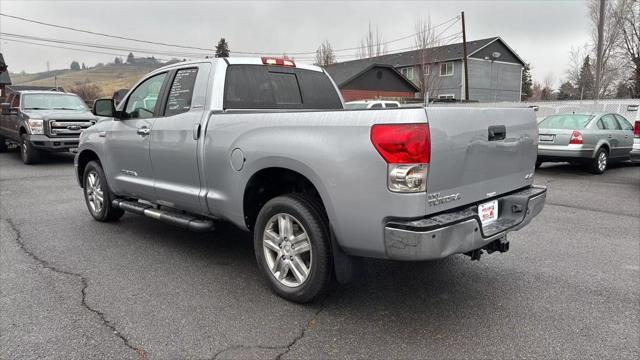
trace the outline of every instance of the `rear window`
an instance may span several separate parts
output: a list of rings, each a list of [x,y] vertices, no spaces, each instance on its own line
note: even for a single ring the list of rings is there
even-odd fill
[[[294,68],[258,65],[230,65],[227,70],[224,97],[224,109],[342,109],[342,104],[336,90],[327,76],[323,72]]]
[[[556,115],[550,116],[544,119],[539,125],[540,128],[553,129],[583,129],[586,127],[593,117],[592,115],[576,115],[573,114],[569,115]]]

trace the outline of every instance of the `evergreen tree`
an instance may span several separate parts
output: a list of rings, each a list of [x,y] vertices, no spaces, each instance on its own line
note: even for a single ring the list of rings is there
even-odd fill
[[[530,98],[533,94],[533,87],[532,89],[533,83],[531,73],[530,64],[526,63],[524,68],[522,72],[522,77],[521,100],[523,101]]]
[[[576,97],[576,89],[570,81],[565,81],[565,82],[561,84],[557,97],[558,100],[568,100],[575,99]]]
[[[127,57],[127,58],[126,62],[130,64],[133,64],[135,61],[134,55],[130,52]]]
[[[586,56],[580,71],[578,83],[578,97],[581,99],[592,99],[594,96],[593,92],[594,90],[594,76],[591,67],[590,60],[590,56]]]
[[[215,55],[216,58],[220,58],[229,57],[230,54],[229,45],[225,38],[221,38],[215,48],[216,48]]]
[[[76,61],[72,61],[71,66],[70,64],[70,69],[73,70],[79,70],[81,69],[80,64]]]
[[[84,62],[82,62],[82,67],[81,65],[82,70],[86,70],[87,68]]]
[[[122,64],[122,60],[123,62],[122,58],[118,57],[115,57],[114,62],[114,64],[118,65]]]

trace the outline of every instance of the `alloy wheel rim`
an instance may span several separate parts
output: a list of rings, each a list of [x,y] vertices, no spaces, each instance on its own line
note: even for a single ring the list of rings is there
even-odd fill
[[[296,287],[300,286],[308,279],[312,266],[312,252],[310,239],[301,222],[291,215],[284,213],[280,213],[271,217],[268,222],[263,233],[263,250],[267,266],[275,279],[282,284],[288,287]]]
[[[603,152],[599,154],[598,161],[598,167],[600,171],[601,171],[605,170],[607,162],[606,154]]]
[[[96,172],[92,170],[87,176],[87,183],[85,189],[86,195],[90,210],[95,214],[100,213],[102,209],[104,201],[104,195],[100,180]]]

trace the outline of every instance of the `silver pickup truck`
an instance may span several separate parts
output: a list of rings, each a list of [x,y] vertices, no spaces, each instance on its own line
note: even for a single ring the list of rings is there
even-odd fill
[[[215,220],[227,221],[253,233],[257,265],[277,294],[295,302],[310,302],[328,289],[331,278],[343,282],[353,277],[355,259],[365,257],[412,261],[430,260],[463,253],[477,260],[483,252],[508,251],[507,233],[522,228],[543,209],[547,189],[532,185],[538,137],[534,111],[523,108],[416,108],[373,110],[344,110],[342,99],[332,80],[321,68],[274,58],[228,58],[179,63],[151,72],[130,91],[116,109],[111,99],[98,100],[94,105],[94,114],[107,117],[82,133],[74,165],[90,214],[98,221],[115,221],[126,211],[198,231],[212,230]]]

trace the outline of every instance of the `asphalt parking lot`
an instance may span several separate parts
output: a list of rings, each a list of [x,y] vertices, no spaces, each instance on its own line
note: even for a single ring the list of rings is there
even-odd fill
[[[467,256],[454,256],[437,262],[409,263],[365,260],[362,277],[354,284],[336,287],[323,301],[309,305],[292,304],[273,295],[257,272],[249,234],[227,227],[208,234],[195,234],[135,215],[125,215],[119,223],[107,224],[95,222],[89,215],[73,175],[71,155],[49,156],[45,164],[30,166],[21,164],[18,152],[0,154],[0,359],[58,358],[63,359],[112,358],[202,359],[221,358],[562,358],[640,358],[640,166],[625,164],[614,166],[605,175],[595,176],[569,165],[546,165],[536,173],[536,183],[549,185],[548,203],[540,216],[520,232],[512,234],[509,253],[484,256],[480,262],[471,262]]]

